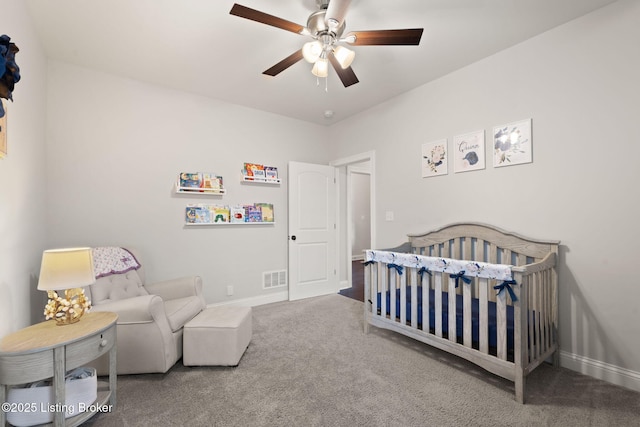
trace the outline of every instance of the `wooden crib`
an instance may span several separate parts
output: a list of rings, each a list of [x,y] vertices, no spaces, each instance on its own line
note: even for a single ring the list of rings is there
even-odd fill
[[[400,247],[384,251],[366,251],[365,264],[365,334],[371,325],[392,330],[466,359],[490,372],[514,382],[516,400],[524,404],[526,376],[545,360],[551,357],[554,365],[558,366],[558,289],[556,264],[559,242],[530,239],[481,223],[457,223],[423,234],[408,235],[409,241]]]

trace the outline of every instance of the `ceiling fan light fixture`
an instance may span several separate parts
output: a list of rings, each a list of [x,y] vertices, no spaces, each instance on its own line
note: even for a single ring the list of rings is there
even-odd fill
[[[326,78],[328,75],[328,60],[325,58],[319,58],[315,63],[312,69],[312,74],[320,78]]]
[[[338,45],[333,48],[333,52],[335,57],[342,68],[345,69],[349,67],[352,63],[355,57],[355,52],[343,46]]]
[[[305,60],[310,63],[315,63],[320,57],[323,51],[323,46],[321,42],[317,40],[313,40],[315,41],[308,42],[303,45],[302,53]]]
[[[342,42],[345,42],[351,44],[355,43],[357,38],[355,34],[351,33],[350,32],[347,36],[339,40]]]

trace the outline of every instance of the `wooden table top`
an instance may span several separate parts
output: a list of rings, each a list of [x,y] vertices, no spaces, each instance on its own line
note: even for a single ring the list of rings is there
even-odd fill
[[[92,312],[84,314],[78,322],[72,324],[60,326],[53,320],[45,321],[22,329],[6,336],[0,342],[0,353],[20,354],[37,352],[57,347],[61,345],[65,345],[84,338],[91,334],[98,333],[109,328],[117,319],[117,314],[110,312]]]

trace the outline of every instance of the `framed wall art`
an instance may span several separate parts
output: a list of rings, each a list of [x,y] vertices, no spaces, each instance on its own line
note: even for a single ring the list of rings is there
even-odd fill
[[[485,133],[483,129],[465,134],[454,136],[453,141],[453,146],[451,154],[454,160],[454,173],[485,169]]]
[[[493,132],[493,167],[499,167],[528,163],[532,163],[532,132],[531,119],[524,120],[494,127]]]
[[[447,139],[442,139],[437,141],[426,143],[422,145],[422,178],[442,175],[446,175],[448,172],[448,158]]]
[[[4,158],[7,154],[7,129],[6,131],[7,123],[7,105],[1,98],[0,101],[1,103],[2,101],[5,114],[0,118],[0,159]]]

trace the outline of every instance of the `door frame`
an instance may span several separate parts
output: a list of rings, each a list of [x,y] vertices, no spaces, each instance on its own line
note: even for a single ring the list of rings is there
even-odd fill
[[[329,165],[338,168],[343,166],[348,167],[355,164],[369,161],[370,189],[370,219],[371,223],[370,230],[370,240],[372,249],[376,247],[376,194],[375,151],[369,151],[331,161]],[[349,222],[352,209],[351,201],[348,195],[349,190],[347,185],[342,186],[340,174],[336,173],[337,190],[336,199],[337,215],[336,219],[338,238],[338,243],[342,234],[342,230],[345,229],[347,233],[347,238],[350,242],[352,230]],[[338,269],[338,273],[339,281],[342,276],[342,265],[341,261],[345,259],[347,283],[346,289],[352,287],[351,249],[346,250],[343,245],[338,244],[338,248],[336,252],[336,265]],[[338,214],[344,209],[341,205],[342,196],[345,196],[346,204],[344,208],[347,213],[347,225],[343,224],[342,216]],[[347,172],[347,181],[349,180],[349,176]],[[346,190],[347,194],[343,194]]]

